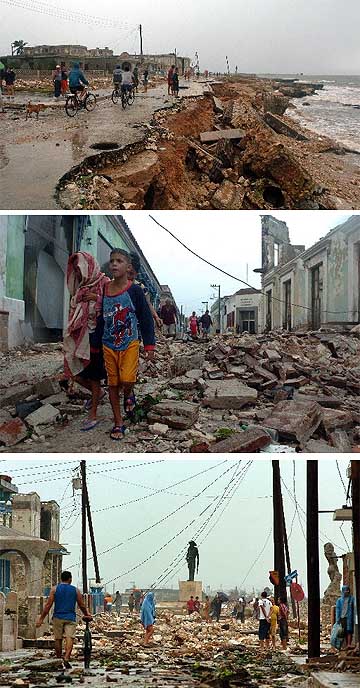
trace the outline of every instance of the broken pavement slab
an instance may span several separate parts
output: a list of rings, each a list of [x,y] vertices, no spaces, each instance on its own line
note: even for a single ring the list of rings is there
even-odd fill
[[[162,401],[152,407],[152,408],[147,417],[149,423],[151,424],[158,423],[165,424],[174,429],[184,430],[193,426],[199,415],[199,405],[185,401]]]
[[[256,390],[248,386],[236,378],[221,380],[210,380],[206,382],[206,386],[204,392],[203,405],[215,409],[240,409],[249,404],[253,404],[257,401],[258,394]]]
[[[243,129],[238,128],[236,129],[229,129],[219,130],[204,132],[200,133],[200,139],[201,143],[211,143],[216,142],[223,139],[230,140],[240,140],[244,137],[246,133]]]
[[[302,402],[290,400],[288,401],[282,401],[277,404],[270,414],[264,421],[264,425],[270,428],[277,430],[280,438],[287,440],[300,442],[302,445],[308,441],[321,424],[323,417],[323,410],[321,406],[315,402]]]
[[[271,443],[271,439],[270,435],[260,428],[258,429],[253,428],[244,430],[244,431],[235,433],[223,440],[215,443],[210,446],[210,453],[221,453],[225,454],[230,453],[238,453],[247,452],[252,453],[257,451],[266,447]]]
[[[264,117],[265,122],[277,133],[284,135],[295,139],[301,141],[307,141],[308,139],[305,135],[300,132],[294,127],[285,122],[278,116],[267,111]]]
[[[5,445],[6,447],[10,447],[15,445],[23,440],[27,438],[28,434],[27,427],[20,418],[15,418],[4,422],[0,424],[0,445]]]

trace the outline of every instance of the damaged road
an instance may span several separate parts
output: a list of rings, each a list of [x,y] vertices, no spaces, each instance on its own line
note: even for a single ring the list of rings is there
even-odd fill
[[[125,147],[135,145],[144,140],[150,120],[156,111],[174,105],[167,95],[167,86],[162,82],[149,89],[146,95],[139,91],[133,105],[124,111],[119,103],[116,107],[111,100],[111,80],[107,78],[107,88],[101,87],[97,105],[93,112],[81,111],[73,120],[66,116],[63,99],[60,104],[40,96],[40,101],[45,103],[47,109],[38,116],[25,120],[25,103],[30,99],[34,102],[39,101],[39,97],[30,96],[26,99],[22,93],[14,106],[6,106],[5,113],[0,115],[3,131],[0,149],[0,185],[2,192],[2,209],[26,209],[86,208],[82,198],[70,201],[61,205],[55,197],[56,187],[60,179],[74,167],[78,168],[87,158],[91,159],[93,165],[97,153],[101,156],[101,150],[110,150],[105,146],[111,144],[113,149],[121,149]],[[183,97],[201,95],[203,91],[202,83],[192,82],[188,89],[179,91]]]
[[[304,96],[304,88],[263,79],[240,77],[236,80],[204,84],[204,97],[183,99],[170,110],[155,113],[149,125],[147,135],[139,147],[118,153],[113,151],[102,160],[97,158],[95,166],[90,159],[89,165],[76,167],[60,181],[57,191],[59,206],[69,208],[85,207],[92,209],[215,209],[219,210],[254,209],[355,209],[360,202],[360,159],[356,152],[345,149],[330,139],[301,129],[286,113],[292,107],[291,98]],[[320,85],[309,88],[310,97]]]
[[[359,326],[350,332],[324,331],[235,336],[231,334],[213,337],[210,341],[170,341],[159,335],[155,362],[141,361],[136,393],[138,405],[134,423],[127,422],[128,431],[123,440],[115,445],[111,440],[112,414],[107,394],[99,409],[98,426],[89,432],[82,432],[81,428],[86,416],[83,391],[76,385],[68,387],[63,378],[63,361],[61,345],[39,345],[2,355],[0,359],[1,384],[0,393],[0,442],[2,451],[21,452],[115,452],[236,453],[261,451],[270,452],[357,452],[360,444],[360,416],[358,405],[360,382],[359,354],[360,350]]]

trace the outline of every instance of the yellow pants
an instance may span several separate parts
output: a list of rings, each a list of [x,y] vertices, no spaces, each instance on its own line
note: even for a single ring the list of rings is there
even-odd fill
[[[139,349],[140,345],[139,341],[133,341],[126,350],[120,351],[113,350],[105,346],[103,348],[105,366],[107,373],[109,386],[120,386],[125,383],[135,383],[137,378],[139,359]]]

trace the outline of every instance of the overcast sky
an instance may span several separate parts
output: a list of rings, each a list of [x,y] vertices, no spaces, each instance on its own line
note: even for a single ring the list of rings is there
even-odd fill
[[[115,578],[107,587],[123,590],[133,582],[143,588],[153,584],[191,539],[196,539],[200,552],[199,580],[214,589],[222,587],[227,589],[243,583],[249,592],[268,584],[268,571],[273,568],[272,541],[272,476],[270,459],[253,461],[231,499],[225,499],[214,514],[214,509],[227,484],[233,477],[238,462],[233,461],[196,459],[164,461],[159,454],[153,460],[158,462],[144,464],[144,459],[105,461],[100,458],[87,461],[88,483],[98,551],[100,553],[125,541],[124,545],[99,556],[101,575],[105,582]],[[75,475],[78,458],[68,464],[64,457],[61,462],[37,459],[29,460],[1,460],[1,473],[11,475],[20,492],[36,491],[43,500],[56,499],[61,506],[61,540],[72,554],[64,558],[64,567],[72,570],[75,584],[80,583],[81,575],[79,563],[81,522],[79,505],[80,493],[72,497],[71,479]],[[306,547],[302,528],[306,529],[303,510],[306,506],[305,463],[297,454],[295,461],[281,460],[281,472],[284,482],[283,493],[292,567],[298,569],[300,579],[306,588]],[[333,454],[331,460],[319,460],[319,510],[331,510],[341,507],[345,502],[344,491]],[[328,585],[323,546],[325,542],[332,541],[339,556],[349,550],[343,535],[351,548],[350,524],[333,522],[331,513],[319,515],[321,532],[320,551],[321,573],[321,591]],[[187,567],[182,555],[180,564],[164,582],[164,586],[177,588],[179,580],[187,579]],[[126,541],[194,498],[192,502],[143,535]],[[294,463],[295,467],[295,491],[299,507],[299,517],[295,513],[293,491]],[[192,479],[158,494],[153,493],[185,478]],[[346,488],[346,460],[339,460],[339,467]],[[141,498],[136,504],[100,511],[105,508]],[[196,537],[197,529],[210,517],[207,526],[200,537]],[[146,563],[137,566],[160,548],[163,549]],[[89,577],[93,576],[93,566],[89,563]],[[241,466],[245,468],[247,461],[244,457]],[[199,497],[195,496],[209,486]],[[206,470],[201,476],[192,477]],[[173,541],[164,546],[175,535]]]
[[[89,47],[108,46],[118,53],[125,50],[129,52],[140,51],[136,27],[142,22],[144,35],[144,52],[154,53],[171,52],[177,49],[178,54],[192,57],[198,50],[201,68],[216,71],[226,71],[225,55],[229,57],[231,69],[247,72],[301,72],[311,74],[358,74],[360,70],[360,58],[357,28],[360,22],[360,5],[358,0],[348,0],[345,4],[334,0],[315,0],[309,4],[299,0],[228,0],[222,3],[217,0],[188,0],[172,5],[162,0],[144,1],[120,5],[117,0],[105,0],[100,4],[90,0],[77,0],[75,7],[71,0],[62,0],[60,10],[75,10],[127,23],[123,28],[105,29],[77,21],[69,21],[40,14],[18,7],[11,6],[12,0],[1,0],[0,47],[2,54],[10,53],[10,43],[17,39],[26,40],[30,45],[74,43],[84,44]]]
[[[233,275],[248,282],[257,288],[261,286],[260,275],[253,273],[254,268],[261,268],[261,213],[257,211],[222,212],[206,211],[155,211],[150,214],[197,253]],[[183,305],[186,316],[194,310],[200,312],[204,307],[203,302],[209,301],[209,307],[216,290],[211,288],[210,284],[221,284],[221,295],[230,294],[246,286],[235,280],[227,277],[194,257],[151,219],[149,213],[142,211],[130,211],[122,213],[126,220],[161,284],[169,284],[179,307]],[[275,211],[272,215],[288,224],[292,243],[310,246],[323,236],[333,227],[343,222],[353,214],[336,211]]]

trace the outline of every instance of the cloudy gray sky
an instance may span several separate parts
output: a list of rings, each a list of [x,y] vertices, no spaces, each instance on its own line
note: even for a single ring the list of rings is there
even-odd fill
[[[142,588],[153,584],[193,537],[200,548],[199,578],[206,587],[227,589],[243,583],[249,592],[268,584],[268,571],[272,569],[272,484],[271,461],[255,459],[247,468],[247,458],[243,459],[240,468],[236,461],[191,459],[165,461],[158,455],[144,466],[144,459],[104,461],[100,456],[87,462],[88,484],[99,556],[101,575],[108,584],[108,589],[124,589],[134,582]],[[64,567],[72,569],[74,581],[80,583],[81,575],[79,560],[81,523],[79,505],[80,493],[73,498],[71,483],[80,459],[75,458],[72,462],[36,458],[29,460],[1,460],[1,474],[11,475],[20,492],[36,491],[43,500],[56,499],[61,507],[62,541],[71,553],[64,561]],[[283,494],[292,566],[298,569],[300,578],[306,588],[306,554],[304,534],[305,522],[303,510],[306,506],[305,463],[297,454],[295,461],[281,460]],[[319,461],[320,495],[319,510],[334,510],[345,502],[344,490],[333,455],[331,459]],[[321,590],[327,586],[327,564],[323,554],[323,543],[332,541],[339,556],[351,547],[350,525],[333,522],[331,514],[320,514]],[[177,588],[179,580],[186,579],[187,567],[181,554],[180,563],[163,582],[164,586]],[[231,490],[222,502],[218,501],[231,479],[230,487],[237,486],[231,499]],[[339,467],[345,486],[347,461],[339,460]],[[133,537],[162,518],[163,522],[138,537]],[[208,519],[208,523],[199,537],[196,532]],[[294,484],[299,514],[294,507]],[[90,561],[89,576],[93,576],[93,567]],[[239,471],[237,484],[234,478],[235,470]],[[106,554],[100,554],[109,548],[115,548]],[[191,478],[179,485],[173,484]]]
[[[215,212],[211,211],[155,211],[150,214],[196,252],[228,272],[260,288],[260,276],[253,273],[253,269],[261,266],[261,213],[257,211],[238,212],[228,211]],[[178,305],[183,305],[185,314],[191,313],[195,309],[199,313],[204,307],[201,302],[210,301],[216,292],[209,285],[220,284],[222,295],[231,294],[245,286],[241,283],[223,275],[190,254],[162,229],[155,224],[148,213],[143,211],[130,211],[122,213],[161,283],[170,285]],[[272,215],[288,224],[291,241],[296,244],[304,244],[307,248],[326,234],[330,229],[346,220],[352,214],[335,211],[314,212],[310,211],[275,211]],[[245,279],[248,271],[249,280]]]
[[[42,44],[81,43],[91,47],[108,45],[117,52],[139,50],[136,29],[137,25],[144,24],[144,52],[171,52],[176,48],[179,54],[193,56],[198,51],[202,68],[220,72],[226,70],[225,55],[229,57],[231,68],[246,72],[301,72],[311,74],[358,74],[360,70],[357,28],[360,21],[360,6],[357,0],[347,0],[346,4],[331,0],[314,0],[311,4],[298,0],[227,0],[221,3],[216,0],[183,0],[172,5],[163,0],[143,1],[121,5],[115,0],[105,0],[100,4],[90,0],[77,0],[76,6],[69,0],[63,0],[59,8],[66,11],[71,9],[127,23],[124,27],[106,29],[80,22],[61,19],[58,13],[53,17],[12,6],[13,0],[1,0],[0,52],[9,53],[11,41],[21,39],[33,45]],[[57,6],[53,1],[48,5]],[[30,0],[26,5],[34,3]]]

